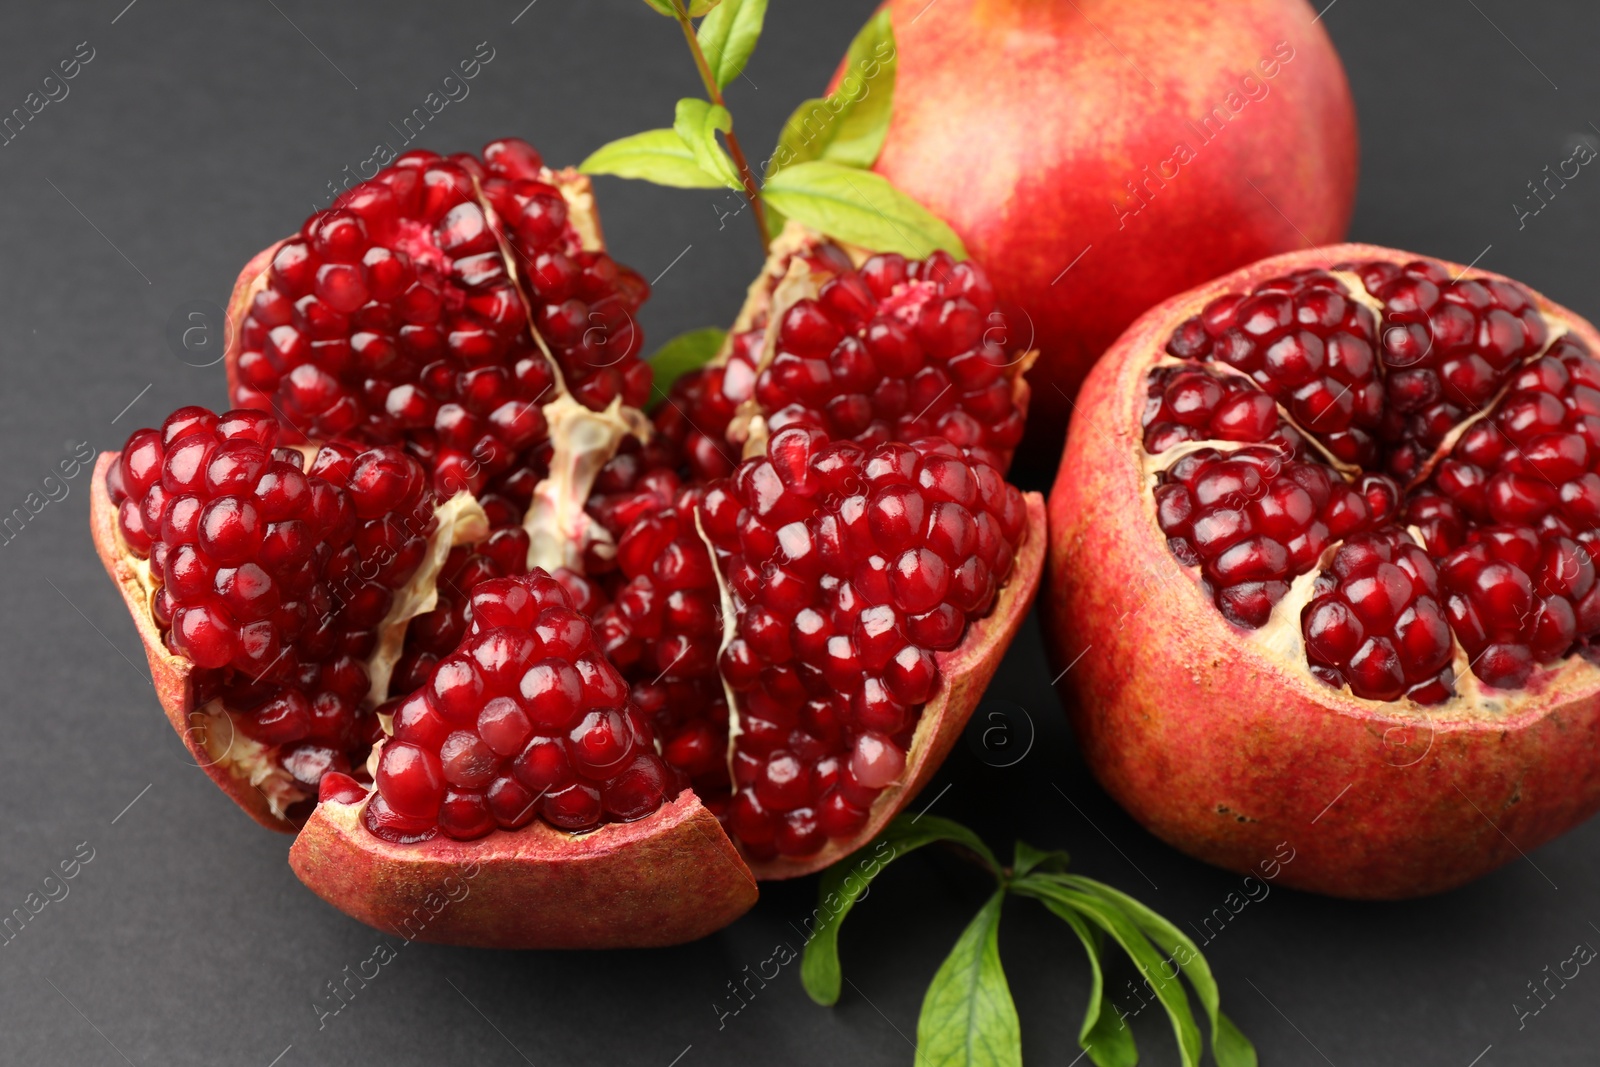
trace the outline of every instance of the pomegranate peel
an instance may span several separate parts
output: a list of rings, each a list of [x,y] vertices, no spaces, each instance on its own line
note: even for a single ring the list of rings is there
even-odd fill
[[[1415,698],[1367,699],[1342,679],[1314,674],[1305,634],[1320,575],[1340,564],[1335,540],[1282,589],[1269,620],[1255,628],[1227,619],[1165,535],[1154,490],[1178,460],[1145,451],[1157,428],[1143,424],[1158,401],[1152,373],[1173,361],[1168,337],[1216,301],[1345,264],[1400,265],[1419,257],[1373,246],[1338,245],[1270,258],[1174,298],[1144,314],[1104,356],[1085,384],[1050,503],[1051,539],[1046,626],[1076,697],[1068,706],[1088,762],[1109,793],[1153,833],[1193,856],[1243,872],[1286,840],[1297,850],[1282,876],[1286,884],[1344,897],[1390,899],[1439,892],[1480,876],[1557,836],[1600,808],[1600,670],[1586,649],[1583,629],[1569,651],[1489,685],[1494,644],[1469,657],[1457,626],[1438,686],[1420,685]],[[1473,426],[1502,421],[1503,406],[1558,353],[1589,375],[1600,334],[1579,316],[1498,275],[1430,259],[1416,265],[1448,273],[1430,295],[1476,282],[1471,294],[1520,292],[1538,309],[1529,347],[1493,379],[1477,383],[1484,411],[1458,415],[1449,433],[1422,441],[1426,462],[1410,469],[1393,520],[1448,573],[1461,535],[1437,524],[1440,471],[1472,443]],[[1494,501],[1494,514],[1480,519],[1463,496],[1464,548],[1507,542],[1513,496]],[[1249,448],[1241,442],[1199,440],[1170,446],[1170,453]],[[1422,321],[1444,347],[1449,310],[1441,302]],[[1419,454],[1409,427],[1388,446],[1407,465]],[[1325,445],[1307,431],[1305,456],[1338,470]],[[1351,267],[1338,275],[1356,300],[1374,301]],[[1560,540],[1563,519],[1548,516],[1534,534]],[[1577,508],[1593,474],[1584,474],[1562,500]],[[1564,409],[1577,419],[1594,399],[1580,390]],[[1437,599],[1469,604],[1441,580]],[[1595,527],[1578,522],[1578,544],[1588,545]],[[1582,619],[1591,611],[1585,588],[1576,592]],[[1543,456],[1528,444],[1512,462]],[[1466,346],[1498,343],[1488,332]]]
[[[830,840],[817,854],[797,860],[782,856],[750,862],[758,880],[801,877],[829,866],[882,832],[895,815],[905,808],[930,781],[960,737],[1034,601],[1044,569],[1046,516],[1044,498],[1038,493],[1026,493],[1027,533],[1018,550],[1010,578],[998,595],[990,614],[971,623],[963,643],[955,650],[936,654],[941,682],[936,693],[924,707],[906,755],[906,768],[900,780],[884,789],[871,806],[866,824],[857,837],[847,841]]]
[[[537,821],[516,831],[465,843],[441,835],[421,844],[401,845],[378,840],[361,823],[364,800],[352,804],[331,798],[320,803],[290,849],[290,864],[300,879],[329,904],[371,926],[426,941],[483,947],[530,949],[652,947],[678,944],[710,934],[743,915],[757,900],[756,882],[717,819],[687,790],[641,822],[607,824],[577,837]],[[464,896],[441,905],[450,878],[467,886]]]

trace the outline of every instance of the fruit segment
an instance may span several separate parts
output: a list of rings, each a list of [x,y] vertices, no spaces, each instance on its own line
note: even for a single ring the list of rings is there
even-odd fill
[[[679,382],[653,419],[639,408],[653,386],[632,318],[648,287],[604,253],[584,180],[549,170],[523,142],[495,141],[479,157],[411,152],[248,264],[235,290],[228,366],[235,411],[184,408],[101,463],[93,516],[97,546],[140,625],[168,714],[214,779],[264,824],[302,831],[291,859],[302,880],[345,911],[381,925],[400,921],[422,880],[481,866],[489,895],[428,935],[465,944],[667,944],[726,924],[754,900],[753,878],[793,876],[823,867],[869,838],[922,786],[953,743],[1032,599],[1042,564],[1042,507],[1003,480],[1024,424],[1030,354],[1017,349],[982,270],[939,253],[922,262],[844,247],[794,225],[778,241],[722,354]],[[564,903],[516,918],[524,893],[561,894]]]

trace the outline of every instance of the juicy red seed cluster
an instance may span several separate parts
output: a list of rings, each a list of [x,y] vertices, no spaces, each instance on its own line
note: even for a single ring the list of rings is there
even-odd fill
[[[644,339],[634,317],[650,294],[648,282],[636,272],[615,262],[605,251],[583,249],[580,237],[567,220],[568,207],[558,188],[541,179],[537,165],[525,173],[510,172],[486,153],[489,175],[479,175],[484,195],[503,222],[505,235],[531,302],[533,322],[556,360],[568,390],[582,404],[598,411],[620,396],[625,405],[642,408],[651,395],[651,368],[638,357]]]
[[[1350,297],[1340,280],[1324,271],[1306,270],[1266,282],[1248,294],[1229,294],[1211,301],[1198,315],[1182,323],[1170,338],[1166,351],[1177,358],[1222,363],[1246,374],[1292,415],[1300,427],[1314,434],[1341,460],[1366,465],[1376,457],[1376,437],[1382,422],[1384,393],[1375,366],[1376,325],[1372,311]],[[1249,418],[1249,412],[1227,410],[1233,418]]]
[[[1333,276],[1310,271],[1266,284],[1249,296],[1224,296],[1175,330],[1166,349],[1174,357],[1228,362],[1249,373],[1279,404],[1271,443],[1298,460],[1257,479],[1244,470],[1270,461],[1262,449],[1202,449],[1186,455],[1157,477],[1157,519],[1179,561],[1202,568],[1202,583],[1230,621],[1262,626],[1292,577],[1311,569],[1327,546],[1339,545],[1301,617],[1310,668],[1320,679],[1369,699],[1440,703],[1455,694],[1455,648],[1459,644],[1474,676],[1494,688],[1528,686],[1535,670],[1574,654],[1592,655],[1600,634],[1600,592],[1593,577],[1600,557],[1600,363],[1576,335],[1555,338],[1530,295],[1514,283],[1485,279],[1454,279],[1436,263],[1344,265],[1383,306],[1371,379],[1381,385],[1378,434],[1357,457],[1312,424],[1263,364],[1233,358],[1246,351],[1229,334],[1290,295],[1297,327],[1316,328],[1301,301],[1313,297],[1329,312],[1348,294]],[[1167,364],[1150,372],[1144,420],[1146,451],[1154,455],[1187,441],[1250,440],[1268,427],[1265,410],[1255,424],[1245,417],[1249,395],[1239,383],[1185,364]],[[1329,486],[1335,498],[1364,501],[1369,516],[1345,529],[1298,496],[1313,483]],[[1406,479],[1405,492],[1387,477],[1324,466],[1293,436],[1290,415],[1338,457]],[[1297,541],[1258,535],[1263,502]],[[1371,317],[1356,313],[1356,327],[1371,327]]]
[[[1328,569],[1317,577],[1312,601],[1302,610],[1302,628],[1312,672],[1334,687],[1347,684],[1356,696],[1389,702],[1407,696],[1421,704],[1439,704],[1454,694],[1451,633],[1441,599],[1439,574],[1425,550],[1400,528],[1391,526],[1379,531],[1351,538],[1340,545]]]
[[[540,405],[553,398],[554,371],[530,334],[528,305],[516,279],[526,274],[539,322],[550,322],[549,342],[579,400],[599,407],[621,392],[630,397],[648,392],[648,369],[636,360],[640,339],[631,317],[648,290],[639,276],[616,266],[603,252],[585,252],[566,218],[566,205],[532,148],[515,140],[487,145],[484,163],[465,153],[447,159],[425,151],[408,152],[375,177],[341,195],[332,209],[308,218],[298,236],[280,247],[241,324],[235,401],[242,406],[277,410],[291,429],[313,441],[350,433],[379,442],[405,442],[432,471],[440,491],[479,490],[496,476],[514,470],[548,435]],[[507,260],[507,248],[529,265],[521,272]]]
[[[1403,479],[1416,477],[1431,452],[1460,421],[1485,407],[1520,364],[1545,348],[1550,332],[1529,293],[1513,283],[1491,279],[1454,279],[1440,264],[1421,261],[1400,265],[1379,261],[1342,268],[1358,273],[1367,291],[1384,303],[1379,351],[1385,371],[1386,412],[1383,431],[1389,471]]]
[[[643,715],[629,702],[627,684],[598,648],[590,625],[559,581],[537,568],[525,576],[483,580],[468,595],[470,625],[458,648],[436,664],[424,687],[386,707],[393,713],[394,737],[383,746],[376,774],[377,795],[367,809],[367,826],[378,835],[397,841],[420,840],[438,831],[464,841],[496,829],[517,830],[541,815],[552,826],[573,831],[589,830],[604,821],[628,821],[646,817],[679,791],[680,783],[656,753],[654,732]]]
[[[829,443],[819,431],[789,428],[771,438],[766,456],[744,462],[733,477],[708,486],[698,505],[700,519],[737,604],[738,630],[720,656],[722,677],[740,697],[741,713],[733,767],[736,794],[724,818],[751,855],[807,855],[830,838],[859,832],[875,796],[900,776],[921,706],[934,694],[940,677],[936,654],[958,646],[970,620],[987,614],[1008,571],[1026,519],[1022,498],[994,468],[939,437],[866,448],[850,442]]]
[[[719,589],[710,557],[694,526],[694,515],[701,493],[693,490],[683,498],[638,517],[617,544],[616,563],[625,582],[618,587],[612,602],[597,615],[595,625],[606,653],[632,682],[636,702],[655,715],[667,760],[703,788],[727,790],[726,709],[717,672],[723,620]]]
[[[1470,543],[1445,556],[1440,568],[1448,596],[1447,609],[1454,633],[1471,660],[1473,673],[1489,685],[1512,690],[1526,685],[1535,666],[1560,660],[1600,633],[1600,586],[1596,582],[1596,566],[1588,551],[1571,538],[1560,534],[1541,535],[1524,526],[1491,526],[1472,530]]]
[[[1466,543],[1469,525],[1489,523],[1519,525],[1548,534],[1577,538],[1600,556],[1600,365],[1577,339],[1566,336],[1555,343],[1548,353],[1517,371],[1491,416],[1470,425],[1413,501],[1408,516],[1423,529],[1431,549],[1442,553]]]
[[[1248,378],[1178,365],[1159,367],[1150,373],[1142,421],[1144,450],[1153,456],[1184,442],[1214,440],[1275,444],[1296,455],[1305,447],[1302,435],[1279,417],[1278,408],[1271,395],[1254,385]]]
[[[365,663],[377,644],[377,626],[388,615],[393,592],[416,572],[434,525],[434,499],[420,464],[393,446],[366,450],[336,441],[320,450],[308,471],[298,449],[276,447],[279,425],[260,410],[235,410],[219,415],[190,406],[171,414],[160,430],[142,429],[132,434],[107,479],[123,540],[134,554],[151,562],[152,611],[170,649],[200,668],[197,687],[201,701],[219,697],[249,735],[265,744],[287,746],[309,741],[311,750],[282,752],[284,766],[308,785],[365,738],[358,715],[370,685]]]
[[[703,435],[719,434],[740,404],[753,399],[765,414],[771,431],[800,426],[820,430],[834,440],[852,440],[866,445],[938,435],[1004,469],[1023,434],[1024,417],[1013,396],[1015,357],[987,275],[973,262],[956,263],[943,251],[917,262],[892,253],[871,257],[856,270],[836,247],[813,250],[808,261],[820,283],[816,297],[801,300],[781,313],[770,364],[761,366],[770,325],[761,319],[732,338],[728,363],[684,387],[707,395],[679,401]],[[704,459],[709,466],[695,469],[702,478],[724,474],[732,463],[696,442],[690,446],[690,460]]]
[[[1188,453],[1160,474],[1154,491],[1158,522],[1175,557],[1186,566],[1200,566],[1203,587],[1225,617],[1235,624],[1255,629],[1265,624],[1295,576],[1311,571],[1328,545],[1386,522],[1398,511],[1400,490],[1386,477],[1374,474],[1349,485],[1323,465],[1298,459],[1274,446],[1247,446],[1228,454],[1208,447]]]

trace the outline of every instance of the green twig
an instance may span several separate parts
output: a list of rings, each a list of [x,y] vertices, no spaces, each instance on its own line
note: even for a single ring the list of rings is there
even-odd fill
[[[736,166],[746,199],[751,204],[764,254],[769,244],[765,212],[759,187],[736,135],[731,127],[725,135],[729,152]],[[699,74],[712,104],[726,108],[723,96],[701,47],[693,24],[681,0],[672,0],[673,10],[692,54]]]

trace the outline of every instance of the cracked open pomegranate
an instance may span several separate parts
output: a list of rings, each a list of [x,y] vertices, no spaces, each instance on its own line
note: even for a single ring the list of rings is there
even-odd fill
[[[605,254],[586,180],[547,168],[526,143],[501,140],[476,157],[411,152],[251,261],[235,288],[228,367],[234,411],[183,408],[98,462],[91,517],[96,546],[134,614],[166,713],[208,775],[263,825],[298,833],[289,860],[305,884],[351,916],[429,940],[502,947],[597,947],[678,943],[722,927],[755,902],[755,879],[813,872],[869,840],[925,783],[955,740],[1027,609],[1044,562],[1043,505],[1003,480],[1026,415],[1025,354],[1013,350],[983,272],[940,255],[919,262],[842,247],[795,227],[778,241],[721,356],[675,384],[653,421],[640,407],[653,389],[633,315],[648,286]]]
[[[1397,898],[1446,890],[1502,865],[1571,827],[1600,808],[1600,338],[1589,323],[1507,278],[1379,247],[1342,244],[1268,259],[1168,301],[1144,315],[1103,358],[1087,381],[1052,496],[1048,626],[1075,700],[1068,703],[1088,760],[1105,788],[1154,833],[1198,858],[1244,872],[1285,839],[1297,849],[1284,883],[1346,897]]]

